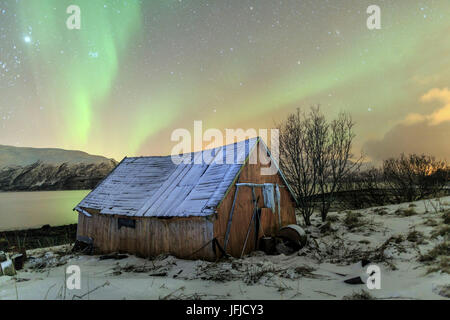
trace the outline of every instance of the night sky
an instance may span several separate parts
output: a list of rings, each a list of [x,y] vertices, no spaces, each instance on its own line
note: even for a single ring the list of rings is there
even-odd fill
[[[446,0],[339,0],[285,1],[265,0],[229,0],[213,1],[181,0],[110,1],[92,0],[0,0],[0,144],[22,146],[76,149],[121,160],[123,156],[168,154],[176,142],[169,141],[172,130],[179,128],[193,129],[193,120],[203,120],[203,128],[269,128],[298,107],[306,108],[319,103],[330,118],[341,111],[349,111],[357,123],[355,152],[364,151],[372,161],[403,152],[425,152],[450,159],[450,1]],[[68,30],[66,8],[72,3],[81,7],[81,30]],[[373,3],[381,7],[381,30],[368,30],[366,8]]]

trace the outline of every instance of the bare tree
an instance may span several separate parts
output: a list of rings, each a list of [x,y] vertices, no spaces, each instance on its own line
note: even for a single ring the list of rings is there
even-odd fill
[[[296,113],[290,114],[285,121],[279,124],[279,150],[280,164],[283,171],[297,198],[299,208],[306,225],[311,225],[310,218],[314,210],[314,202],[315,189],[318,177],[317,167],[314,163],[312,156],[314,147],[312,141],[310,131],[310,119],[298,109]]]
[[[361,155],[358,159],[354,160],[351,152],[353,139],[355,138],[354,127],[355,124],[351,117],[348,113],[341,112],[336,119],[332,120],[328,125],[323,115],[318,107],[311,111],[314,123],[323,130],[317,138],[318,143],[323,144],[317,151],[321,153],[317,156],[318,160],[319,172],[318,186],[320,195],[320,209],[322,221],[325,221],[331,205],[334,200],[335,194],[341,190],[345,180],[348,176],[354,173],[359,167],[363,158]]]
[[[356,169],[361,159],[351,162],[351,156],[352,141],[355,135],[353,131],[354,123],[349,115],[341,112],[336,119],[328,122],[318,107],[312,107],[308,114],[299,111],[288,116],[287,120],[279,125],[280,135],[280,158],[281,168],[285,173],[290,184],[293,188],[299,203],[299,207],[306,224],[310,225],[310,218],[315,208],[315,199],[319,198],[319,208],[324,222],[336,192],[340,191],[346,176]]]
[[[433,156],[412,154],[408,155],[402,154],[397,158],[391,158],[383,161],[383,172],[386,183],[389,188],[398,202],[409,201],[413,201],[436,195],[444,188],[449,178],[449,167],[445,161],[436,160]]]

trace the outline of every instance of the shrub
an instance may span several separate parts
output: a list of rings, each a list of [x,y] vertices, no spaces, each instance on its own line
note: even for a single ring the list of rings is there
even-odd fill
[[[397,158],[392,158],[388,159],[383,162],[383,174],[387,184],[392,191],[394,196],[398,202],[413,201],[433,196],[437,196],[444,188],[449,178],[450,169],[446,162],[437,160],[432,156],[421,154],[423,155],[412,154],[408,155],[402,154]]]
[[[423,233],[419,231],[413,230],[409,232],[406,239],[411,242],[415,242],[415,243],[419,244],[423,243],[424,239],[425,238]]]
[[[443,219],[445,224],[450,224],[450,210],[446,210],[443,214]]]
[[[433,289],[433,293],[434,292],[441,296],[448,298],[450,298],[450,284],[445,284],[447,285],[438,285]],[[448,271],[447,273],[449,273]]]
[[[388,214],[388,212],[386,208],[376,208],[372,210],[374,211],[373,212],[381,216]]]
[[[427,219],[424,223],[425,225],[433,227],[438,225],[438,222],[436,220],[432,219],[428,218],[430,219]]]
[[[9,247],[9,243],[7,239],[5,238],[0,238],[0,250],[5,250]]]
[[[350,230],[363,225],[365,223],[360,219],[361,215],[359,212],[355,212],[347,211],[346,214],[344,221],[345,226]]]
[[[326,222],[322,224],[319,228],[320,232],[324,234],[326,234],[333,231],[332,227],[331,229],[331,225],[330,221],[326,221]]]
[[[448,257],[442,257],[435,265],[429,268],[428,267],[427,274],[435,272],[440,272],[450,274],[450,258]]]
[[[361,292],[356,292],[350,295],[345,296],[344,295],[343,300],[373,300],[374,298],[367,291],[363,290],[359,291]]]
[[[438,238],[436,237],[441,236],[443,237],[447,240],[450,240],[448,239],[450,236],[450,226],[446,225],[433,231],[431,235],[431,238]]]
[[[435,247],[426,254],[421,256],[418,260],[422,262],[427,262],[434,261],[440,256],[449,256],[450,254],[450,249],[449,242],[445,242],[435,246]]]
[[[339,217],[336,215],[328,215],[327,217],[327,221],[331,222],[335,222],[339,221]]]
[[[399,209],[398,209],[394,212],[397,214],[404,217],[408,217],[416,215],[417,213],[414,208],[403,209],[401,208]]]

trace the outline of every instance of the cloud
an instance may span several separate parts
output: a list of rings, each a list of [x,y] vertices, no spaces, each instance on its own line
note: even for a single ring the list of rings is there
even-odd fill
[[[430,114],[411,113],[407,116],[404,121],[405,124],[413,124],[424,121],[428,122],[431,125],[437,125],[443,122],[450,121],[450,91],[447,87],[443,89],[435,88],[430,90],[420,98],[420,101],[424,103],[428,103],[436,101],[441,102],[445,105]]]
[[[425,103],[440,102],[443,106],[435,108],[428,113],[410,113],[401,121],[385,134],[383,138],[378,140],[370,140],[365,143],[363,149],[367,155],[375,161],[380,161],[389,157],[397,156],[401,153],[424,153],[436,156],[441,159],[450,159],[450,148],[449,144],[450,130],[450,91],[447,87],[443,89],[435,88],[430,90],[420,98],[420,102]]]

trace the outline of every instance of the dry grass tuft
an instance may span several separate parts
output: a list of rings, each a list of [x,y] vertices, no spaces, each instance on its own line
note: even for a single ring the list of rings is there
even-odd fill
[[[438,225],[438,222],[436,220],[429,218],[424,222],[424,225],[434,227]]]
[[[353,294],[349,295],[343,297],[343,300],[373,300],[374,298],[374,297],[370,295],[370,293],[364,290],[359,291],[361,292],[354,292]]]
[[[373,208],[373,212],[381,216],[387,215],[388,213],[387,208],[375,208],[374,210]]]
[[[427,270],[427,274],[436,272],[440,272],[450,274],[450,258],[448,257],[440,257],[437,262]]]
[[[248,285],[252,285],[258,283],[260,279],[264,276],[268,276],[270,278],[276,274],[277,273],[281,271],[282,270],[278,270],[273,266],[264,266],[260,267],[256,266],[249,266],[247,270],[247,274],[244,277],[243,281]]]
[[[407,235],[406,239],[411,242],[413,242],[419,244],[423,243],[425,239],[425,237],[423,233],[419,231],[415,230],[411,230]]]
[[[331,222],[335,222],[339,221],[339,217],[338,216],[334,214],[331,214],[327,216],[327,221]]]
[[[436,260],[439,256],[443,256],[446,257],[450,256],[450,247],[449,242],[444,242],[437,245],[425,255],[420,256],[419,261],[424,262],[431,262]]]
[[[431,233],[431,238],[434,239],[435,239],[440,236],[444,238],[446,241],[450,240],[450,227],[449,225],[445,225],[439,228],[438,228]]]
[[[418,214],[415,210],[414,208],[406,208],[408,209],[402,208],[400,208],[395,211],[395,213],[398,215],[404,217],[408,217],[413,216]]]
[[[309,266],[303,265],[305,266],[299,266],[294,269],[297,274],[307,277],[309,276],[309,277],[313,276],[313,271],[315,271],[315,269]]]
[[[434,288],[433,291],[437,294],[444,297],[449,298],[450,298],[450,284],[445,284],[447,285],[439,285]]]
[[[450,224],[450,210],[447,210],[443,213],[443,217],[442,215],[445,224]]]
[[[5,238],[0,238],[0,250],[6,250],[9,246],[9,241]]]
[[[350,230],[363,226],[365,223],[365,221],[361,219],[361,215],[359,212],[355,212],[347,211],[346,214],[344,221],[344,225]]]

